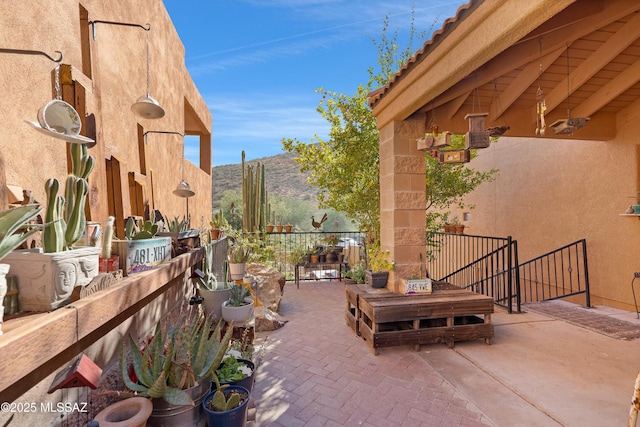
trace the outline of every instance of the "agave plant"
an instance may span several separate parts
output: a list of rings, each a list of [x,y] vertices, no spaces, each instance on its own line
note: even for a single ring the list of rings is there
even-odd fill
[[[157,326],[153,337],[145,348],[140,348],[129,334],[129,346],[123,338],[121,350],[121,369],[125,385],[130,390],[141,396],[153,398],[163,398],[168,402],[175,405],[195,405],[185,390],[204,380],[217,380],[215,374],[229,345],[233,329],[231,325],[220,340],[221,321],[216,326],[212,333],[213,316],[200,316],[193,320],[186,316],[181,316],[178,324],[170,324],[165,328]],[[132,363],[132,369],[127,368],[126,346],[130,348]]]
[[[36,232],[47,226],[49,224],[27,224],[32,220],[43,210],[36,204],[28,204],[0,212],[0,260],[20,245]]]

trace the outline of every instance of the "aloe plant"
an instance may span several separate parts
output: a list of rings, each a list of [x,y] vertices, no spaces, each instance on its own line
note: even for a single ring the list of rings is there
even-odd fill
[[[42,210],[39,205],[33,204],[29,204],[10,209],[0,212],[0,260],[20,245],[36,232],[48,226],[50,224],[28,224],[31,220],[35,219]]]
[[[218,382],[215,372],[228,348],[233,330],[233,325],[227,328],[226,334],[219,339],[222,321],[218,323],[212,333],[213,315],[194,319],[184,316],[177,323],[169,324],[165,329],[158,325],[150,342],[145,348],[139,348],[131,336],[123,340],[121,348],[121,369],[125,385],[130,390],[141,396],[153,398],[163,398],[168,402],[175,405],[195,405],[185,390],[192,387],[202,380],[210,380]],[[132,370],[127,369],[126,347],[130,349],[132,364]]]

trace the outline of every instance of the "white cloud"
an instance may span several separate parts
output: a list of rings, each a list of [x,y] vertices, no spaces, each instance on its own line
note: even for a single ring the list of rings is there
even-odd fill
[[[217,96],[208,102],[208,106],[212,113],[213,132],[212,136],[213,164],[215,165],[239,162],[241,150],[246,150],[248,158],[257,158],[281,152],[281,139],[286,138],[295,138],[302,142],[310,142],[315,134],[327,139],[329,124],[313,107],[319,100],[319,95],[308,96],[283,95],[279,93],[265,93],[255,96],[239,95],[235,94],[224,97]]]

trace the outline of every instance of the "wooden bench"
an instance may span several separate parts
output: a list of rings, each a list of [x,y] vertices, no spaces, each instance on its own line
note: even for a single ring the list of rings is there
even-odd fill
[[[492,298],[462,289],[434,289],[431,294],[407,295],[390,292],[386,289],[376,289],[366,285],[345,285],[347,304],[345,316],[346,323],[352,328],[357,335],[362,337],[376,354],[379,347],[410,344],[418,351],[421,344],[444,343],[452,347],[455,341],[482,339],[489,345],[494,334],[491,316],[494,310]]]

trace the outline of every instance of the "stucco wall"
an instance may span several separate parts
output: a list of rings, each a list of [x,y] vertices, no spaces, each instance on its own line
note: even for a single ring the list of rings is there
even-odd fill
[[[629,284],[635,271],[640,271],[637,234],[640,230],[640,221],[635,218],[618,216],[631,204],[638,188],[637,151],[636,139],[631,127],[622,130],[615,141],[603,142],[576,140],[553,140],[510,138],[504,137],[487,149],[479,150],[478,155],[469,165],[478,170],[500,169],[494,182],[483,184],[465,200],[474,205],[465,232],[476,235],[511,236],[518,241],[519,258],[522,262],[585,237],[587,245],[592,304],[605,304],[634,311],[633,300]],[[454,211],[461,219],[463,211]]]
[[[145,146],[147,171],[142,174],[138,138],[138,124],[145,131],[196,131],[206,135],[205,141],[210,144],[211,115],[184,65],[184,48],[161,0],[136,0],[127,2],[60,0],[43,8],[31,2],[13,2],[0,5],[0,33],[4,47],[15,49],[41,50],[55,57],[55,50],[64,52],[63,64],[74,66],[74,75],[86,74],[81,80],[88,82],[86,89],[86,114],[96,116],[97,145],[88,151],[96,158],[97,167],[89,178],[92,198],[91,219],[104,222],[107,214],[105,161],[113,156],[123,162],[125,174],[131,172],[146,176],[145,191],[150,203],[168,217],[186,215],[186,201],[172,194],[182,176],[183,140],[180,136],[149,134],[149,143]],[[65,178],[67,171],[65,142],[40,134],[23,121],[37,121],[37,110],[54,97],[52,73],[55,64],[43,56],[19,55],[0,52],[0,81],[4,90],[0,103],[3,119],[0,128],[0,182],[31,190],[38,201],[45,202],[44,183],[48,177]],[[82,55],[83,25],[80,19],[80,7],[87,10],[89,20],[101,20],[150,25],[150,94],[165,108],[166,116],[156,120],[141,119],[134,115],[130,108],[137,98],[146,94],[146,32],[142,28],[100,23],[96,26],[96,40],[89,36],[91,71],[83,73]],[[206,147],[209,157],[204,169],[185,160],[183,175],[197,195],[188,201],[193,225],[200,225],[200,218],[209,219],[211,210],[210,147]],[[6,207],[6,193],[0,188],[0,207]],[[185,110],[195,111],[195,117],[185,117]],[[126,216],[130,214],[128,200],[124,200]]]

